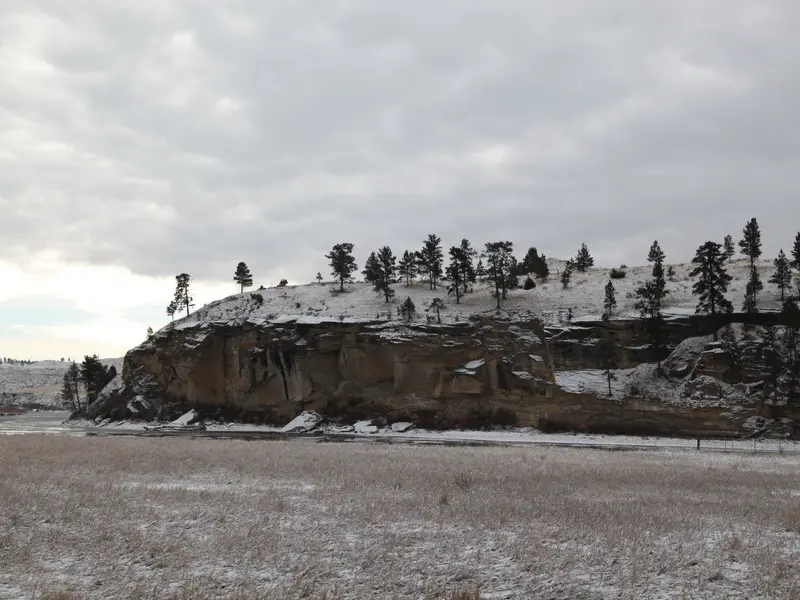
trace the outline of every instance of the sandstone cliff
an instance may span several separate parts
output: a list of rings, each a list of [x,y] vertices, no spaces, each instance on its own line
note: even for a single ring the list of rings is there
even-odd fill
[[[190,322],[169,327],[126,355],[122,378],[112,383],[92,409],[91,417],[170,419],[191,408],[208,415],[259,422],[284,423],[306,409],[340,420],[381,417],[390,422],[407,420],[426,427],[476,427],[492,424],[597,432],[738,437],[767,422],[792,432],[796,411],[764,402],[759,391],[759,348],[749,348],[741,334],[724,348],[710,337],[723,323],[700,317],[673,317],[667,327],[674,351],[664,365],[669,379],[657,377],[640,321],[585,322],[564,327],[545,327],[540,321],[493,314],[449,325],[405,325],[397,321],[350,322],[317,318],[220,322]],[[619,368],[608,395],[606,373],[599,370],[602,339],[612,339]]]

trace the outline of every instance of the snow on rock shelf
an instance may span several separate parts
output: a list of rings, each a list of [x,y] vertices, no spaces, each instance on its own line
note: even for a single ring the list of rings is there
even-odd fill
[[[409,287],[402,283],[394,284],[395,297],[389,304],[366,283],[346,284],[344,293],[339,291],[338,285],[312,284],[271,288],[234,295],[208,304],[191,315],[167,326],[182,329],[204,323],[237,324],[248,322],[255,324],[273,323],[280,324],[315,325],[331,322],[345,323],[399,321],[396,308],[409,296],[418,310],[413,322],[431,322],[431,314],[426,311],[434,298],[441,298],[448,308],[440,314],[444,323],[461,323],[474,315],[494,315],[495,301],[491,295],[493,288],[486,282],[476,283],[473,292],[465,295],[457,305],[444,286],[432,291],[424,281]],[[541,318],[546,324],[566,324],[568,311],[572,310],[574,324],[600,319],[604,296],[604,288],[609,279],[610,269],[594,268],[584,273],[574,273],[570,286],[563,290],[557,275],[566,263],[558,260],[550,260],[551,279],[530,290],[511,290],[502,305],[502,310],[510,316]],[[668,295],[665,302],[666,315],[682,316],[694,314],[697,299],[692,294],[691,264],[673,265],[675,275],[667,280]],[[636,318],[638,314],[634,307],[636,289],[651,276],[651,265],[628,268],[626,278],[613,280],[618,306],[614,318]],[[737,306],[741,303],[750,267],[746,260],[733,260],[726,265],[732,278],[728,296]],[[758,298],[762,310],[779,309],[780,295],[774,285],[768,285]],[[772,269],[771,260],[757,262],[763,273]]]
[[[170,425],[175,426],[184,426],[189,425],[198,419],[198,414],[195,410],[191,410],[180,417],[171,422]]]
[[[299,432],[305,432],[313,430],[322,420],[324,418],[316,412],[306,411],[299,415],[280,430],[284,433]]]
[[[379,427],[373,424],[372,420],[363,420],[365,421],[360,421],[354,424],[353,429],[357,434],[374,434],[379,431]]]
[[[632,370],[618,370],[612,371],[611,392],[609,396],[609,382],[606,372],[601,370],[577,370],[573,371],[556,371],[556,383],[565,392],[577,394],[590,394],[600,397],[609,397],[619,401],[624,398],[626,390],[626,381]]]

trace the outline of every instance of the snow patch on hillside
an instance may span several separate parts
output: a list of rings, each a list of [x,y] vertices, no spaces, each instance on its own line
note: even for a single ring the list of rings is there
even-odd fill
[[[555,373],[556,384],[566,392],[578,394],[587,394],[619,400],[624,399],[628,384],[628,379],[633,369],[611,371],[611,392],[609,396],[609,380],[605,370],[587,370],[559,371]]]
[[[395,297],[388,303],[366,283],[347,284],[343,293],[337,284],[313,284],[271,288],[234,295],[208,304],[170,326],[181,329],[207,323],[232,324],[295,323],[299,325],[315,325],[331,322],[343,323],[401,321],[396,309],[409,296],[417,307],[413,323],[436,323],[435,315],[427,311],[434,298],[441,298],[447,306],[441,314],[442,322],[448,324],[467,321],[469,317],[482,314],[489,316],[495,315],[495,301],[491,294],[494,288],[486,282],[476,284],[473,292],[462,297],[459,305],[447,294],[445,287],[430,291],[428,283],[418,282],[409,288],[402,282],[394,285]],[[599,320],[602,310],[605,286],[609,279],[610,269],[598,268],[582,273],[574,273],[569,288],[563,289],[559,281],[559,273],[564,267],[564,261],[549,260],[552,277],[532,290],[511,290],[502,305],[502,315],[510,319],[540,318],[548,325],[568,325],[568,311],[572,310],[572,323],[577,326],[582,321]],[[673,265],[675,275],[667,280],[668,295],[664,304],[667,317],[694,314],[697,300],[692,294],[691,264]],[[613,280],[618,306],[613,318],[630,318],[639,316],[634,307],[636,289],[651,277],[651,265],[628,268],[626,278]],[[736,308],[741,306],[749,267],[747,260],[734,260],[727,264],[728,271],[733,278],[727,295]],[[761,310],[780,309],[779,291],[772,284],[765,284],[765,289],[759,296]],[[757,262],[764,280],[772,268],[771,260]]]

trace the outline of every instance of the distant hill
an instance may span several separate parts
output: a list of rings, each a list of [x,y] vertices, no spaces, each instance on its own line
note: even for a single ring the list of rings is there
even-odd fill
[[[0,364],[0,405],[11,406],[23,406],[40,405],[46,407],[55,407],[60,406],[59,394],[64,374],[69,366],[69,362],[49,360],[36,362],[29,364]],[[123,358],[102,359],[102,362],[109,366],[114,365],[118,372],[122,370]]]

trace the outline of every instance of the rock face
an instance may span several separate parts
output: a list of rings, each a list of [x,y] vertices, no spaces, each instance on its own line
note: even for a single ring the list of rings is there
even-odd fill
[[[397,322],[343,323],[333,321],[245,322],[238,324],[202,323],[188,327],[172,326],[127,354],[121,381],[113,382],[91,409],[90,417],[171,419],[192,408],[205,415],[284,424],[306,410],[352,422],[364,418],[384,417],[389,423],[411,421],[423,427],[477,427],[490,424],[530,426],[553,430],[705,436],[710,435],[741,436],[745,420],[769,412],[761,402],[740,401],[734,409],[723,400],[742,379],[742,368],[721,348],[704,348],[665,361],[671,388],[686,387],[683,398],[719,398],[701,405],[673,402],[657,391],[647,394],[626,388],[621,397],[607,398],[601,393],[577,392],[557,386],[557,372],[599,368],[601,338],[614,339],[619,367],[632,368],[651,358],[639,322],[589,323],[548,330],[537,321],[516,322],[496,317],[474,318],[468,323],[443,326],[427,325],[405,326]],[[694,319],[670,324],[670,341],[678,345],[691,334],[707,334],[716,324]],[[788,409],[776,407],[765,416],[795,418]]]
[[[188,407],[221,412],[241,418],[278,422],[289,420],[305,409],[349,418],[383,416],[393,420],[421,420],[443,425],[470,418],[487,420],[498,412],[491,400],[494,395],[523,397],[552,394],[552,366],[537,323],[485,325],[478,322],[452,326],[387,326],[383,324],[322,322],[311,325],[296,323],[270,324],[247,323],[236,327],[212,324],[186,329],[174,329],[127,353],[123,374],[124,388],[105,395],[92,409],[92,415],[125,416],[131,401],[144,399],[152,407],[147,416],[161,418]]]

